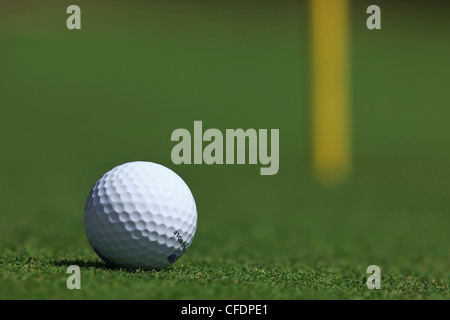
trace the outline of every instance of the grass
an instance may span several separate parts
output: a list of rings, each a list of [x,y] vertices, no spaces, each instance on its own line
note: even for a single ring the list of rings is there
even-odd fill
[[[197,3],[183,7],[155,2],[151,4],[137,1],[125,10],[118,4],[99,7],[80,1],[79,6],[85,10],[85,27],[80,33],[65,31],[65,5],[45,1],[35,8],[8,6],[0,14],[0,141],[2,148],[0,163],[0,299],[450,299],[450,262],[448,201],[450,146],[448,124],[450,99],[445,65],[450,51],[447,39],[448,21],[440,18],[445,10],[408,6],[408,15],[402,14],[404,8],[383,4],[383,29],[376,34],[365,29],[365,17],[354,7],[352,25],[354,171],[349,183],[334,189],[320,187],[309,173],[308,118],[308,49],[307,9],[304,4],[242,4],[216,6]],[[138,159],[159,162],[178,172],[192,189],[199,211],[198,229],[191,248],[172,268],[158,272],[110,269],[96,257],[83,232],[83,206],[90,188],[104,172],[121,163]],[[274,176],[259,176],[259,166],[174,166],[170,159],[170,134],[177,128],[193,129],[193,120],[202,120],[205,128],[280,128],[280,172]],[[368,290],[365,286],[367,266],[375,264],[381,266],[382,290]],[[67,269],[72,263],[81,266],[82,291],[66,289]],[[31,17],[45,19],[37,28]]]
[[[69,259],[51,259],[28,257],[19,257],[15,254],[9,258],[2,258],[2,273],[9,275],[2,280],[2,285],[9,288],[8,299],[93,299],[103,298],[114,299],[288,299],[368,299],[442,299],[448,297],[449,287],[448,280],[440,279],[431,279],[427,276],[401,276],[391,275],[383,277],[382,290],[368,290],[364,284],[367,278],[352,267],[345,267],[334,270],[325,270],[319,261],[316,265],[274,266],[273,261],[263,262],[231,260],[223,261],[217,260],[211,261],[199,259],[192,263],[176,265],[170,269],[161,271],[133,271],[110,269],[101,262],[95,260]],[[66,290],[67,267],[74,264],[81,266],[81,290]],[[55,258],[59,255],[49,254]]]
[[[336,190],[325,190],[309,182],[302,183],[304,188],[281,189],[282,184],[294,185],[295,177],[284,176],[278,183],[258,183],[252,174],[240,182],[252,191],[246,191],[246,198],[253,202],[246,204],[241,200],[239,209],[219,205],[224,201],[206,186],[197,187],[199,208],[199,227],[195,240],[185,256],[170,269],[158,272],[131,271],[110,269],[95,256],[83,234],[81,208],[71,219],[55,214],[49,226],[32,219],[22,227],[11,230],[8,250],[3,246],[0,268],[2,288],[0,292],[4,298],[93,299],[287,299],[447,299],[449,295],[448,257],[447,234],[445,224],[447,217],[438,209],[442,204],[436,202],[423,214],[423,199],[409,200],[410,191],[392,186],[383,193],[383,183],[364,188],[366,182]],[[367,278],[366,267],[372,264],[380,265],[382,273],[382,291],[369,291],[364,284]],[[82,272],[82,291],[66,290],[67,267],[73,264],[80,265]],[[27,234],[22,242],[15,239],[17,230]],[[222,186],[219,193],[227,197],[226,187]],[[244,187],[237,187],[236,194],[245,192]],[[445,201],[436,196],[429,200]],[[411,208],[403,205],[408,199]],[[275,190],[266,190],[270,184]],[[381,181],[390,177],[378,177]],[[279,200],[274,202],[269,195]],[[52,236],[43,236],[48,231]],[[264,194],[261,201],[258,194]],[[3,240],[8,237],[2,233]]]

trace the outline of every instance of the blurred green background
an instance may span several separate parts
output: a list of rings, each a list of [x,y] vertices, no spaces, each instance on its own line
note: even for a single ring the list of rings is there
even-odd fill
[[[75,3],[67,1],[0,1],[0,14],[0,298],[312,298],[357,298],[361,297],[420,298],[449,297],[450,238],[449,234],[450,126],[449,60],[450,6],[446,1],[352,1],[351,29],[353,174],[347,183],[334,189],[319,186],[310,172],[310,61],[309,10],[307,1],[95,1],[80,0]],[[83,226],[84,202],[93,184],[105,172],[120,163],[137,160],[158,162],[174,170],[188,183],[196,199],[199,217],[197,234],[187,254],[168,273],[137,275],[140,285],[119,281],[121,275],[96,274],[96,257],[86,239]],[[174,143],[169,140],[173,129],[186,128],[192,132],[194,120],[203,120],[203,128],[280,128],[280,170],[276,176],[259,176],[259,165],[173,165],[170,155]],[[82,263],[88,275],[80,293],[65,289],[65,261]],[[365,269],[372,264],[380,265],[386,285],[383,292],[369,292],[364,285]],[[378,3],[382,12],[382,30],[371,31],[366,28],[366,7]],[[82,29],[70,31],[66,28],[66,9],[72,3],[82,7]]]

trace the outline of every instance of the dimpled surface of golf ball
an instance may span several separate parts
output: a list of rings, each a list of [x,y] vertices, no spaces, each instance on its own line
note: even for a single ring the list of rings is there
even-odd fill
[[[87,237],[91,245],[100,258],[106,262],[116,266],[131,269],[141,268],[146,270],[167,268],[183,255],[193,240],[197,224],[197,213],[195,201],[189,188],[181,178],[171,170],[159,164],[148,162],[139,161],[126,163],[118,166],[109,171],[100,179],[96,182],[89,195],[85,205],[84,222]]]

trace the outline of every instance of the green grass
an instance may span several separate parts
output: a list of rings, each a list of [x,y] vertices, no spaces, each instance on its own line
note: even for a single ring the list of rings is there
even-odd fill
[[[383,30],[372,32],[365,29],[364,3],[353,7],[352,29],[354,173],[346,185],[332,189],[320,187],[309,174],[308,112],[309,66],[307,11],[305,4],[238,4],[208,5],[198,2],[191,5],[137,2],[124,8],[117,2],[107,7],[80,1],[85,24],[81,32],[65,31],[65,4],[44,2],[35,8],[9,5],[0,11],[0,195],[0,299],[450,299],[450,247],[448,203],[450,146],[448,76],[448,23],[442,11],[416,3],[407,8],[383,3]],[[173,169],[188,183],[196,199],[199,216],[197,233],[185,256],[168,270],[147,272],[110,269],[96,257],[85,236],[83,226],[84,201],[97,178],[117,164],[134,160],[156,161]],[[259,176],[259,166],[174,166],[170,159],[172,130],[183,127],[192,130],[194,120],[202,120],[204,128],[280,128],[280,172],[274,176]],[[381,266],[382,290],[368,290],[365,286],[367,266]],[[81,266],[81,290],[66,289],[67,269],[72,263]]]

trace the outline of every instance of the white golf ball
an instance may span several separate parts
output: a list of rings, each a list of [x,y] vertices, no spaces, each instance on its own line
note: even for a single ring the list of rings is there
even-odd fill
[[[92,189],[86,201],[84,217],[84,224],[88,240],[98,256],[108,263],[121,267],[132,269],[140,268],[145,269],[160,269],[168,267],[184,254],[192,241],[196,230],[197,220],[197,211],[193,196],[189,188],[181,178],[171,170],[156,163],[139,161],[126,163],[118,166],[109,171],[98,180]]]

